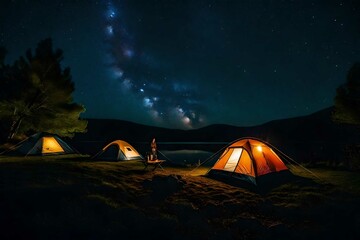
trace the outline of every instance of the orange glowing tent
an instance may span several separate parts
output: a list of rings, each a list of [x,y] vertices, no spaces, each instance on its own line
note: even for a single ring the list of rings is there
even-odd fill
[[[43,133],[37,133],[33,135],[21,142],[16,145],[16,146],[3,154],[8,155],[15,155],[19,156],[36,155],[47,155],[70,154],[77,152],[72,148],[57,135],[49,133],[41,132]]]
[[[259,177],[272,173],[288,170],[288,169],[279,156],[265,143],[257,139],[246,138],[237,141],[228,146],[208,173],[211,176],[228,176],[240,179],[245,180],[256,185]]]
[[[127,142],[122,140],[116,140],[108,144],[98,153],[93,157],[94,159],[107,160],[113,161],[130,160],[142,160],[143,158],[137,151],[136,149]]]

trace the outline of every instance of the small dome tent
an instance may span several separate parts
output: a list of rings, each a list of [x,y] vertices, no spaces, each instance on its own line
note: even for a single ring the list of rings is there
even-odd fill
[[[142,160],[143,158],[136,150],[135,148],[125,141],[121,140],[115,140],[107,145],[98,153],[93,157],[94,159],[107,160],[113,161],[132,160]]]
[[[208,173],[209,176],[227,176],[241,179],[254,184],[257,185],[257,181],[259,177],[272,173],[288,170],[288,169],[278,155],[265,143],[260,140],[249,138],[245,138],[232,143],[225,150]]]
[[[41,132],[43,133],[37,133],[31,136],[23,141],[19,143],[12,149],[4,153],[6,155],[27,156],[30,155],[51,155],[68,154],[72,154],[77,152],[72,148],[57,135],[49,133]]]

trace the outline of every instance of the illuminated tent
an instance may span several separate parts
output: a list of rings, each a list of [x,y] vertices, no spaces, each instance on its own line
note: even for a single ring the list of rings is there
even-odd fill
[[[143,158],[136,150],[135,148],[125,141],[121,140],[115,140],[107,145],[98,153],[94,156],[95,159],[106,160],[114,161],[129,160],[142,160]]]
[[[259,177],[272,173],[288,170],[288,169],[280,158],[268,145],[261,141],[247,138],[235,142],[228,146],[208,173],[211,176],[227,176],[245,180],[256,185]]]
[[[48,133],[38,133],[33,135],[16,145],[14,148],[4,154],[11,155],[20,155],[24,156],[31,155],[49,155],[68,154],[75,153],[75,151],[57,135]]]

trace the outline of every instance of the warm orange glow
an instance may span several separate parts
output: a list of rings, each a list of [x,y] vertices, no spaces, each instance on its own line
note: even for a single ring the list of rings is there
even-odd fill
[[[121,140],[115,140],[104,147],[102,151],[107,151],[107,149],[111,146],[117,145],[117,146],[121,152],[125,155],[125,160],[138,158],[140,159],[142,158],[140,154],[137,152],[135,148],[125,141]]]
[[[237,173],[250,176],[255,177],[267,174],[272,172],[276,172],[288,169],[286,166],[275,152],[269,147],[265,144],[259,141],[252,139],[243,139],[234,143],[227,148],[214,165],[211,169],[224,171]]]
[[[42,153],[44,154],[49,153],[57,153],[64,152],[63,148],[60,145],[54,137],[43,137]]]

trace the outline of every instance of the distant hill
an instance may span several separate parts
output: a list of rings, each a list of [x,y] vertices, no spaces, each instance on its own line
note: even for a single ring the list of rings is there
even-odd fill
[[[328,108],[309,115],[287,119],[275,120],[261,125],[249,127],[240,127],[228,125],[218,124],[192,130],[184,130],[163,128],[144,125],[121,120],[97,119],[88,119],[88,132],[84,134],[78,134],[70,141],[81,152],[93,154],[100,150],[107,143],[116,139],[122,139],[127,141],[142,151],[146,151],[146,147],[154,136],[158,142],[215,142],[219,144],[206,145],[202,145],[203,150],[216,151],[227,144],[239,138],[248,136],[260,138],[270,143],[289,155],[302,160],[318,158],[332,158],[338,161],[342,156],[342,149],[347,143],[359,142],[360,129],[353,126],[338,124],[331,121],[331,114],[334,108]],[[186,148],[201,148],[200,146],[186,145]],[[171,148],[171,145],[159,145],[163,148]]]

